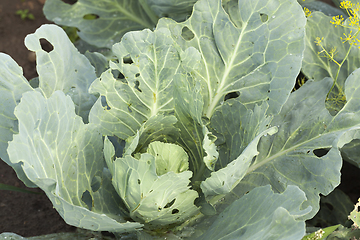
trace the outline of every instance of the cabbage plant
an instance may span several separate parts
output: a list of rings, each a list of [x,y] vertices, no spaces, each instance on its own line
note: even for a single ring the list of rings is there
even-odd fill
[[[154,30],[147,29],[125,33],[119,42],[112,45],[113,59],[109,62],[99,53],[80,54],[60,27],[45,24],[24,39],[27,48],[36,53],[39,80],[29,82],[23,77],[22,70],[9,55],[0,53],[0,118],[1,126],[0,157],[15,170],[19,178],[29,187],[40,187],[50,199],[54,207],[68,224],[89,230],[113,232],[118,238],[125,236],[143,239],[301,239],[305,234],[305,220],[311,219],[318,212],[320,195],[327,195],[339,184],[342,161],[340,150],[344,145],[359,137],[360,117],[359,99],[360,93],[360,69],[353,70],[343,82],[345,102],[335,113],[325,104],[335,79],[328,76],[308,81],[296,91],[292,91],[303,62],[305,48],[309,48],[305,31],[308,25],[302,7],[294,0],[244,0],[238,1],[200,0],[195,3],[191,16],[183,22],[161,17]],[[42,50],[40,39],[46,39],[54,47],[51,51]]]

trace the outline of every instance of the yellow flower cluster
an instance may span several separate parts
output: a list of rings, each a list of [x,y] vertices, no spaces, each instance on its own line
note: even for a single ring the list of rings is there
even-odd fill
[[[349,34],[344,34],[345,38],[341,37],[343,41],[343,43],[347,42],[351,45],[357,45],[360,41],[360,40],[356,38],[360,31],[359,21],[359,17],[360,5],[359,3],[355,4],[354,4],[350,1],[342,1],[340,4],[340,8],[345,9],[348,15],[349,15],[348,22],[347,24],[344,23],[344,19],[343,16],[334,16],[330,22],[337,27],[337,26],[341,26],[348,29],[352,29]],[[353,35],[353,30],[357,31]]]
[[[304,7],[304,9],[303,9],[306,17],[312,17],[311,14],[311,12],[308,8]]]

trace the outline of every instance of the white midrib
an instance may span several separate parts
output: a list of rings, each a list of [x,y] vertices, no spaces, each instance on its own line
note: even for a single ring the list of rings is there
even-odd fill
[[[220,100],[223,96],[223,91],[225,87],[226,81],[231,71],[234,62],[236,57],[236,53],[237,53],[240,47],[242,38],[244,34],[244,28],[245,30],[247,26],[246,22],[243,27],[237,42],[234,49],[233,53],[228,65],[227,65],[225,61],[224,63],[226,67],[222,78],[220,82],[220,84],[214,95],[214,97],[210,104],[208,109],[206,113],[206,116],[210,119],[212,115],[214,112],[215,108]],[[211,89],[208,90],[211,92]]]

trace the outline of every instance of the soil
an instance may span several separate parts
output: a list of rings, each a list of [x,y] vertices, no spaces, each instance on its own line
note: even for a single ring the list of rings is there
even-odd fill
[[[5,232],[13,232],[23,236],[27,237],[60,232],[68,232],[75,231],[77,228],[67,225],[59,215],[53,208],[51,203],[43,192],[39,189],[29,189],[19,180],[12,168],[0,160],[0,183],[6,184],[34,191],[40,193],[40,195],[0,190],[0,233]],[[37,76],[35,62],[31,53],[24,45],[23,41],[26,35],[33,32],[41,25],[45,23],[51,23],[43,16],[42,9],[45,0],[0,0],[0,51],[9,55],[23,68],[24,75],[27,79],[31,79]],[[360,194],[360,170],[346,163],[344,163],[342,182],[339,187],[351,197],[352,201],[356,202]],[[26,9],[35,16],[34,20],[27,19],[23,20],[14,12]],[[330,0],[325,2],[332,2]]]

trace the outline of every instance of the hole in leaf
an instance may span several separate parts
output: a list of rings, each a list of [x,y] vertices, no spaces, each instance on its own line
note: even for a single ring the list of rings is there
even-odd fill
[[[108,138],[115,148],[115,155],[114,155],[112,160],[115,161],[116,157],[119,158],[121,158],[123,155],[123,150],[125,147],[126,141],[115,136],[108,136]]]
[[[225,101],[230,100],[228,99],[236,98],[240,96],[240,92],[238,91],[234,92],[231,92],[225,95],[224,100]]]
[[[93,14],[87,14],[83,16],[83,19],[88,20],[92,20],[100,18],[99,17],[99,15]]]
[[[125,77],[120,71],[116,70],[113,70],[111,71],[113,76],[116,80],[122,80],[120,81],[124,82]]]
[[[73,5],[73,4],[77,3],[78,0],[63,0],[61,1],[67,4]]]
[[[321,149],[317,149],[313,150],[313,152],[317,157],[321,157],[326,155],[329,151],[331,149],[327,148],[319,148]]]
[[[102,182],[102,178],[98,176],[94,176],[92,179],[91,184],[91,188],[93,192],[95,192],[99,190],[101,186]]]
[[[268,15],[264,13],[260,13],[260,18],[263,23],[268,21]]]
[[[301,72],[300,72],[297,77],[296,80],[296,82],[294,88],[293,87],[292,92],[296,91],[297,90],[303,85],[305,84],[305,82],[309,79]]]
[[[140,75],[140,73],[136,73],[135,76],[135,77],[139,77]]]
[[[164,208],[168,208],[172,206],[175,202],[176,199],[171,200],[173,201],[167,203],[164,207]]]
[[[40,38],[42,39],[39,39],[42,50],[43,50],[48,53],[50,53],[54,48],[54,47],[49,41],[44,38]]]
[[[128,109],[129,113],[132,113],[131,107],[130,109],[131,103],[129,106],[128,104]]]
[[[179,211],[178,209],[173,209],[172,212],[172,214],[176,214],[180,212]]]
[[[187,41],[189,41],[193,39],[195,35],[194,34],[188,27],[183,27],[182,30],[181,36]]]
[[[123,58],[123,63],[126,64],[132,64],[133,62],[130,56],[126,57]]]
[[[135,84],[134,88],[140,92],[142,92],[142,91],[139,87],[140,84],[139,81],[135,81]]]
[[[137,181],[139,185],[141,184],[141,180],[139,178]]]
[[[102,107],[106,108],[106,110],[110,110],[111,108],[108,104],[105,96],[101,96],[101,103]]]
[[[89,191],[87,189],[82,195],[81,199],[87,206],[90,211],[92,210],[93,204],[93,200],[91,195]]]

